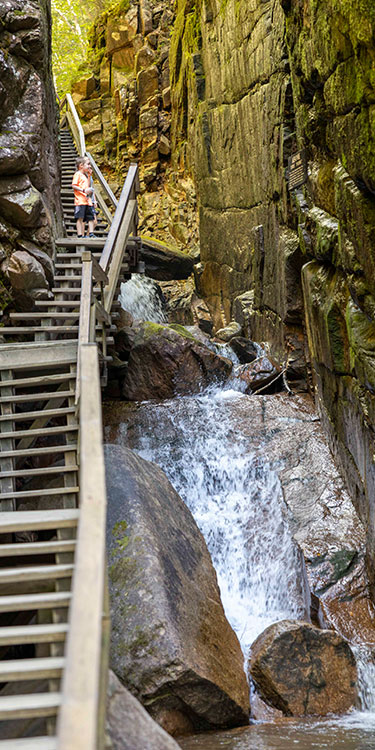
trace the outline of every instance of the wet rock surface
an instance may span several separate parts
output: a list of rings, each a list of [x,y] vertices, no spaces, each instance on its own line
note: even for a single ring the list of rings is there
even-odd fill
[[[249,364],[240,365],[236,370],[236,375],[240,380],[246,384],[245,393],[251,393],[256,392],[261,389],[263,390],[268,386],[274,385],[275,391],[280,390],[282,384],[279,377],[281,372],[281,367],[271,359],[265,356],[259,356]]]
[[[271,396],[239,396],[231,402],[230,411],[231,428],[242,436],[255,455],[267,460],[277,472],[282,488],[286,514],[294,537],[303,554],[307,579],[312,597],[310,604],[312,621],[325,627],[333,628],[345,638],[356,645],[366,641],[370,646],[375,646],[375,612],[370,598],[365,563],[365,531],[332,458],[319,418],[309,397],[300,395],[291,397],[284,393]],[[116,403],[112,407],[109,403],[105,408],[104,413],[106,440],[122,443],[134,448],[141,447],[141,434],[144,438],[163,428],[163,440],[172,446],[178,438],[166,415],[174,408],[170,402],[158,405],[157,412],[153,413],[148,406],[134,406]]]
[[[192,274],[195,258],[177,249],[155,241],[150,238],[142,237],[142,246],[140,255],[140,259],[144,261],[146,266],[146,274],[152,278],[163,281],[173,280],[186,279]]]
[[[198,341],[181,326],[166,326],[150,323],[144,323],[140,325],[130,351],[128,365],[123,385],[123,394],[126,399],[131,400],[163,399],[188,393],[195,393],[211,383],[227,379],[233,365],[229,360],[217,355]]]
[[[170,484],[162,470],[121,446],[106,445],[108,507],[107,530],[112,620],[112,638],[111,663],[116,675],[146,707],[150,714],[173,734],[184,733],[197,729],[244,724],[248,721],[248,688],[243,670],[243,658],[239,644],[224,615],[215,573],[205,542],[188,509]]]
[[[262,697],[265,701],[289,716],[325,715],[329,713],[339,714],[344,713],[355,704],[357,697],[357,673],[355,659],[348,643],[336,633],[326,630],[321,630],[307,623],[284,620],[268,627],[256,640],[252,647],[249,671]]]

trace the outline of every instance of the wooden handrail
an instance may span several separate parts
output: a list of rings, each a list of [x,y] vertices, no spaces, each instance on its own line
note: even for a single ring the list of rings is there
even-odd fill
[[[57,750],[100,750],[103,746],[103,736],[99,736],[99,728],[105,725],[100,715],[105,709],[105,702],[100,700],[103,693],[101,684],[104,676],[102,672],[103,658],[102,652],[103,614],[107,616],[105,596],[106,574],[105,536],[106,522],[106,494],[102,431],[101,401],[98,353],[96,344],[82,344],[80,379],[81,387],[80,410],[80,513],[72,590],[72,599],[69,621],[69,631],[66,649],[66,664],[62,687],[62,703],[58,718],[57,735]]]
[[[66,100],[68,111],[68,121],[71,127],[72,132],[75,139],[78,150],[80,156],[85,156],[86,152],[85,137],[83,129],[76,109],[72,98],[71,94],[67,93],[66,96]]]
[[[112,214],[106,202],[107,201],[116,210],[118,202],[114,194],[91,153],[86,151],[85,137],[81,122],[71,94],[66,94],[59,106],[60,112],[65,105],[67,109],[67,120],[80,155],[88,157],[92,166],[94,175],[97,181],[96,192],[98,202],[100,207],[108,222],[111,223],[113,218]]]
[[[133,198],[135,199],[136,195],[139,191],[138,165],[135,163],[131,163],[128,172],[112,223],[109,231],[108,236],[99,261],[104,271],[108,271],[111,262],[113,250],[115,246],[129,201]]]
[[[114,194],[104,176],[99,168],[90,152],[86,152],[92,166],[94,174],[114,208],[117,208],[118,202]]]

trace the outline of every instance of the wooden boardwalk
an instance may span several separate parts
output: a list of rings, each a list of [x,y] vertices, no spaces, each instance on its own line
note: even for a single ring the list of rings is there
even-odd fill
[[[137,216],[138,166],[131,165],[118,204],[92,159],[98,183],[98,198],[103,214],[97,228],[98,239],[74,239],[72,191],[70,187],[75,155],[75,143],[82,154],[85,148],[83,134],[70,96],[67,115],[70,128],[61,132],[63,173],[62,192],[67,237],[58,238],[51,299],[37,301],[32,312],[11,314],[11,325],[0,329],[6,343],[0,345],[0,574],[0,695],[0,750],[101,750],[104,746],[105,697],[109,634],[105,547],[106,498],[101,421],[101,387],[106,381],[108,357],[107,347],[113,340],[113,322],[118,309],[117,297],[121,280],[137,267],[137,238]]]

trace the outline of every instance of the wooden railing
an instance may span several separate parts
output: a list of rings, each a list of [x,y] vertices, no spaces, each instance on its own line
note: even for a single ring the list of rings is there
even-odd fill
[[[109,621],[105,545],[106,495],[102,435],[100,377],[100,365],[106,356],[106,328],[111,322],[111,309],[119,278],[124,254],[130,234],[137,235],[137,193],[139,189],[138,166],[131,164],[99,263],[95,259],[90,251],[82,251],[82,270],[76,391],[76,406],[79,411],[80,433],[80,513],[66,654],[66,665],[62,687],[62,702],[57,726],[58,750],[102,750],[104,741],[106,680],[109,645]],[[103,334],[100,346],[96,343],[96,321],[101,322]]]
[[[94,158],[86,149],[85,134],[78,114],[71,95],[68,93],[59,104],[60,112],[65,108],[67,120],[79,155],[88,157],[92,166],[94,178],[96,179],[95,191],[99,205],[108,222],[111,223],[113,217],[111,209],[116,210],[118,202],[112,190],[97,164]]]
[[[105,685],[108,665],[109,629],[105,542],[106,522],[106,497],[105,474],[102,437],[101,396],[98,350],[96,344],[84,343],[79,345],[80,356],[80,517],[78,529],[66,656],[66,663],[62,688],[62,700],[57,729],[57,750],[100,750],[104,749]]]

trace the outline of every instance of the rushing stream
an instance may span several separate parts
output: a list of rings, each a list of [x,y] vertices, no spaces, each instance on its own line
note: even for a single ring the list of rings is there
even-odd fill
[[[178,398],[158,403],[151,402],[140,405],[130,421],[122,423],[118,439],[133,448],[144,458],[159,464],[191,511],[206,540],[216,570],[225,612],[241,643],[246,661],[252,641],[270,624],[285,618],[308,619],[304,566],[291,532],[288,513],[277,472],[277,462],[268,460],[267,451],[259,442],[259,433],[253,441],[247,413],[249,401],[260,397],[247,396],[238,391],[213,388],[201,395]],[[265,724],[239,730],[201,735],[181,740],[181,746],[187,750],[195,748],[237,750],[286,750],[293,746],[305,750],[320,748],[355,750],[375,750],[375,667],[369,660],[367,650],[356,647],[362,705],[367,711],[354,711],[347,716],[328,720],[286,720],[277,725]],[[152,315],[146,303],[148,318],[161,323],[163,312],[161,306]],[[151,282],[148,286],[148,299],[156,299]]]

